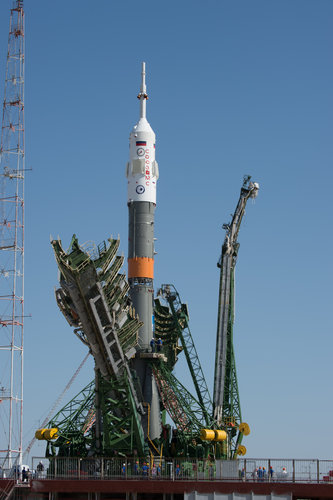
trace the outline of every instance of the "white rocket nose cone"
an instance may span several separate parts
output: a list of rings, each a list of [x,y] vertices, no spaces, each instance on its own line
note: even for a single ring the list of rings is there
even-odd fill
[[[133,129],[133,133],[142,132],[154,133],[149,123],[146,118],[140,118],[140,120],[134,125]]]

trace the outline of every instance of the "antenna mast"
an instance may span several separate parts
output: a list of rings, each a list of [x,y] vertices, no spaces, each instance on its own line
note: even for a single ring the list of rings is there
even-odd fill
[[[0,465],[4,468],[10,468],[13,464],[22,462],[23,398],[23,330],[24,308],[24,150],[24,19],[23,0],[15,0],[10,13],[10,21],[3,107],[0,154]]]

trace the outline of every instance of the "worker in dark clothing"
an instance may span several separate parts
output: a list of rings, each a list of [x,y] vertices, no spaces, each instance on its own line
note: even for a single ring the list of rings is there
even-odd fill
[[[157,341],[157,351],[160,352],[162,350],[163,342],[161,338],[158,338]]]
[[[23,482],[27,482],[28,478],[28,473],[26,469],[24,468],[26,467],[23,467],[22,472],[22,480]]]
[[[156,352],[155,351],[155,340],[153,337],[150,342],[151,350],[152,353]]]

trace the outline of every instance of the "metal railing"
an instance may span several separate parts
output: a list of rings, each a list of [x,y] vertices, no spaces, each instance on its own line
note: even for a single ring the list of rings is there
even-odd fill
[[[52,459],[33,457],[31,467],[25,466],[25,472],[16,466],[9,470],[1,469],[0,478],[11,478],[23,483],[36,479],[90,479],[117,480],[121,479],[136,480],[185,480],[200,481],[210,480],[223,481],[260,482],[329,483],[333,484],[333,460],[303,459],[254,459],[250,458],[234,460],[184,459],[177,458],[169,459],[156,457],[144,459],[140,458],[84,458],[56,457]]]

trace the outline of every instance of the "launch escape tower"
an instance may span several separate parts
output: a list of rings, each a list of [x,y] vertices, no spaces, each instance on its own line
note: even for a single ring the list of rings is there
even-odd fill
[[[23,336],[24,302],[24,160],[24,19],[23,0],[16,0],[11,10],[9,32],[3,108],[1,135],[0,158],[0,292],[0,377],[0,465],[4,468],[11,467],[13,461],[21,462],[22,456],[23,394]]]
[[[247,200],[256,197],[259,186],[246,176],[231,224],[223,226],[227,231],[219,265],[221,269],[216,358],[213,400],[210,395],[189,326],[189,311],[172,284],[162,285],[155,298],[153,286],[154,268],[154,217],[158,168],[155,158],[155,135],[146,119],[146,105],[145,66],[143,62],[140,99],[140,118],[130,134],[130,159],[126,168],[128,186],[129,232],[128,278],[121,271],[124,258],[117,254],[120,240],[111,238],[97,247],[86,250],[74,235],[67,251],[63,249],[60,239],[51,241],[60,273],[60,286],[56,291],[56,300],[61,311],[79,339],[87,346],[95,361],[95,379],[52,418],[47,427],[36,431],[36,439],[47,440],[47,457],[105,456],[150,457],[154,460],[166,457],[212,457],[228,459],[245,454],[246,450],[241,444],[242,437],[250,432],[249,427],[241,418],[232,338],[234,269],[239,246],[237,239]],[[195,389],[193,395],[173,373],[178,357],[183,351]],[[165,420],[168,412],[173,427]]]

